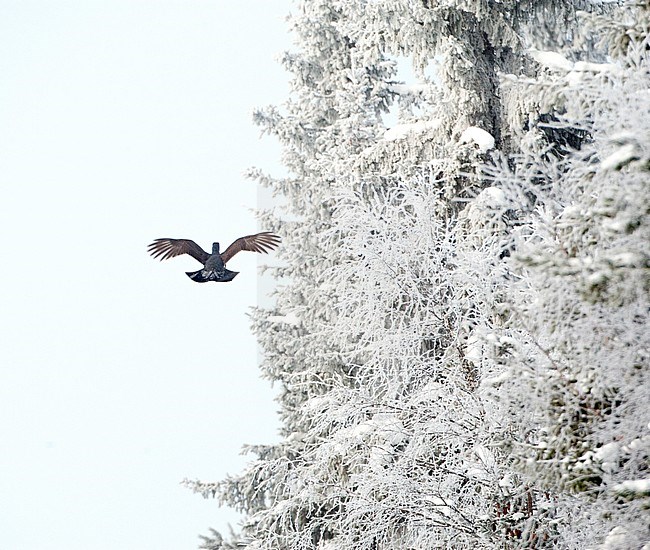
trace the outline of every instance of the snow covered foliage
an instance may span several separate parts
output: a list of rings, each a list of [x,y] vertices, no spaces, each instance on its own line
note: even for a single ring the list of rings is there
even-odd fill
[[[528,95],[543,98],[545,122],[530,130],[522,140],[520,153],[501,163],[490,175],[514,204],[512,269],[517,278],[508,285],[508,321],[503,328],[514,345],[504,352],[504,372],[510,373],[493,395],[504,411],[519,408],[523,413],[509,453],[530,483],[556,496],[557,536],[563,547],[596,547],[616,528],[620,542],[606,547],[635,548],[648,541],[648,501],[643,478],[647,478],[650,449],[650,382],[648,378],[650,259],[650,196],[650,73],[649,52],[650,4],[618,11],[611,17],[585,18],[585,26],[607,37],[603,45],[609,47],[608,64],[588,62],[558,63],[557,57],[535,56],[547,69],[538,79],[518,82]],[[585,135],[579,150],[563,149],[548,143],[548,135]]]
[[[299,49],[282,60],[293,75],[293,93],[285,106],[257,112],[256,122],[282,142],[290,177],[277,180],[252,170],[250,175],[282,196],[285,204],[261,215],[265,226],[284,236],[275,308],[254,311],[253,324],[264,352],[263,374],[281,387],[282,443],[248,448],[256,456],[245,472],[220,482],[187,481],[190,488],[241,510],[246,516],[240,535],[226,543],[217,532],[205,539],[204,548],[299,549],[549,548],[635,548],[648,542],[650,426],[648,363],[650,164],[650,5],[644,2],[603,9],[600,2],[423,0],[303,0],[291,20]],[[396,57],[411,59],[418,82],[398,82]],[[398,112],[398,122],[386,128],[390,110]]]

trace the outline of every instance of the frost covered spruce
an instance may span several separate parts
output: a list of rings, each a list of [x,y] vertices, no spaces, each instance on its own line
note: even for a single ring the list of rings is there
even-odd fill
[[[304,0],[290,19],[298,48],[282,58],[293,79],[287,104],[258,111],[255,121],[282,142],[288,178],[273,178],[253,169],[250,175],[282,197],[282,206],[260,214],[265,225],[283,237],[275,307],[254,312],[253,324],[264,352],[263,374],[278,387],[283,442],[246,448],[254,457],[244,472],[219,482],[185,481],[190,488],[244,512],[241,528],[227,539],[215,532],[203,538],[203,548],[298,549],[560,548],[641,548],[649,543],[650,386],[648,376],[650,117],[650,4],[547,0],[533,2],[352,0]]]

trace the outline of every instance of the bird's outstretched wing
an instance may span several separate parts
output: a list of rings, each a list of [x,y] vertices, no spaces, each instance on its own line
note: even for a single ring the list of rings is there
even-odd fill
[[[280,237],[269,232],[263,232],[258,234],[242,237],[234,241],[220,256],[225,264],[236,254],[241,251],[248,251],[262,253],[267,253],[277,247],[280,242]]]
[[[184,254],[188,254],[203,264],[204,264],[210,255],[193,241],[185,239],[160,238],[153,241],[148,247],[149,253],[155,258],[160,258],[161,261],[167,259]]]

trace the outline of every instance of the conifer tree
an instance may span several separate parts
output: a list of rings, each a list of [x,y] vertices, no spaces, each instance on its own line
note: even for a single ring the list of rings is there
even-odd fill
[[[650,3],[631,3],[606,16],[581,16],[585,32],[600,39],[600,62],[597,51],[582,59],[576,51],[569,59],[554,52],[534,52],[543,69],[538,78],[518,81],[527,95],[540,98],[541,115],[552,115],[552,122],[532,128],[521,142],[520,152],[492,173],[521,215],[513,241],[512,282],[507,286],[510,318],[504,329],[508,339],[502,354],[503,369],[494,401],[509,409],[527,411],[518,417],[509,454],[528,484],[554,497],[548,511],[554,522],[553,536],[560,547],[641,548],[648,540],[650,481],[647,474],[650,449],[648,354],[650,347],[648,292],[650,288],[649,218],[650,148]],[[572,148],[560,137],[584,135],[580,148]],[[547,134],[555,135],[555,142],[548,144]]]

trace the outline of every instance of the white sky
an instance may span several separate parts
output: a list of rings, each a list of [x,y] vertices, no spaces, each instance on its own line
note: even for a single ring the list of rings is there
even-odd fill
[[[0,545],[3,550],[178,550],[195,548],[210,526],[221,530],[238,516],[178,485],[184,477],[214,481],[241,471],[247,459],[238,455],[243,444],[277,441],[276,406],[269,383],[258,378],[256,342],[250,333],[247,313],[257,300],[257,257],[240,253],[228,266],[241,274],[230,284],[195,284],[183,274],[199,265],[188,256],[161,263],[146,255],[146,245],[156,237],[192,238],[206,249],[217,239],[225,246],[235,238],[259,229],[250,210],[256,204],[256,187],[240,174],[254,164],[279,175],[279,148],[271,138],[261,140],[250,116],[252,107],[281,103],[287,95],[287,75],[274,59],[291,43],[284,18],[290,10],[290,0],[75,0],[0,0],[0,227],[2,238],[2,291],[0,295]]]

